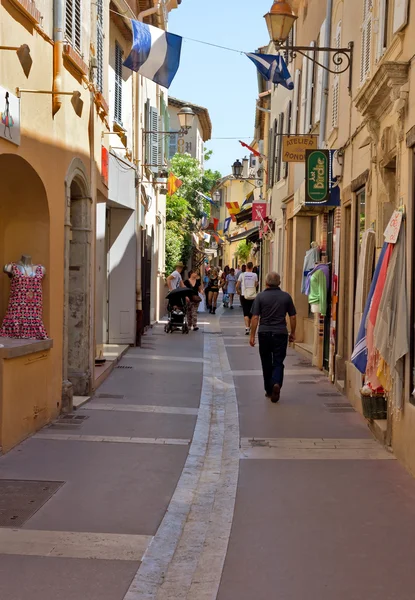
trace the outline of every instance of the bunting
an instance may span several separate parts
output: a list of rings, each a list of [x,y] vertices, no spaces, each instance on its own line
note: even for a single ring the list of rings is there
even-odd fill
[[[226,234],[228,232],[230,225],[231,221],[231,217],[229,217],[225,219],[224,226],[224,233]]]
[[[239,203],[237,202],[226,202],[226,208],[227,208],[230,215],[233,216],[239,213],[240,211]]]
[[[174,195],[181,186],[184,183],[179,179],[172,173],[170,173],[168,180],[168,195],[170,196]]]

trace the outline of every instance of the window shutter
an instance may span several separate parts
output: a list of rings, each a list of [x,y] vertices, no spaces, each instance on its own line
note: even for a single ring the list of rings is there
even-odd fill
[[[295,72],[294,81],[294,89],[292,110],[291,123],[290,133],[294,135],[298,134],[298,116],[300,96],[301,71],[298,68]]]
[[[339,100],[339,75],[335,75],[333,79],[332,90],[332,119],[331,123],[332,129],[336,128],[338,125]]]
[[[81,41],[82,19],[82,13],[81,0],[65,0],[65,37],[76,50],[81,54]]]
[[[362,39],[361,60],[360,83],[364,83],[370,71],[371,65],[371,55],[372,33],[372,0],[363,0],[364,2],[363,20],[362,27]]]
[[[103,23],[103,0],[97,0],[97,26],[96,33],[97,37],[96,44],[97,72],[96,70],[96,84],[98,91],[103,92],[103,50],[104,46],[103,42],[104,38]]]
[[[304,55],[302,66],[302,74],[301,95],[300,118],[300,127],[299,134],[305,134],[306,114],[307,92],[308,70],[308,66],[309,60]]]
[[[409,0],[395,0],[394,5],[393,28],[393,32],[394,34],[400,31],[407,25],[408,21],[408,16]]]
[[[273,130],[272,127],[269,131],[268,144],[268,164],[266,181],[267,183],[267,188],[270,188],[272,184],[271,183],[271,175],[273,162],[272,159],[273,137]]]
[[[380,60],[385,51],[386,47],[385,30],[385,24],[387,27],[386,20],[386,8],[387,0],[380,0],[379,3],[378,33],[376,55],[376,61]]]
[[[284,130],[284,113],[280,113],[278,121],[278,134],[276,142],[275,167],[274,176],[275,174],[275,183],[281,180],[282,164],[282,134]]]
[[[174,157],[177,152],[178,148],[178,134],[172,134],[168,136],[169,138],[169,158],[170,160]]]
[[[164,129],[166,117],[166,104],[164,100],[163,94],[161,94],[160,99],[160,121],[159,125],[157,129],[163,131]],[[159,139],[158,138],[159,146],[159,161],[160,165],[165,165],[165,158],[166,136],[162,135],[158,135]]]
[[[292,106],[292,101],[290,100],[287,107],[286,111],[285,122],[285,134],[289,134],[291,130]],[[289,168],[289,163],[284,161],[283,166],[283,177],[285,180],[288,176]]]
[[[306,58],[308,64],[306,92],[306,105],[305,128],[305,133],[309,132],[312,126],[312,114],[314,94],[314,72],[315,64]],[[308,52],[308,56],[311,58],[314,58],[314,52]],[[316,44],[314,40],[310,45],[310,46],[315,48]]]
[[[147,133],[145,136],[145,164],[148,165],[151,163],[151,149],[150,151],[151,143],[151,134]],[[150,108],[150,101],[148,98],[145,105],[145,129],[148,133],[151,129]]]
[[[160,160],[159,135],[158,133],[150,133],[150,162],[151,166],[150,168],[153,172],[157,172]],[[150,128],[152,132],[159,132],[159,114],[156,108],[150,106],[150,122],[151,126]]]
[[[321,108],[323,89],[322,90],[323,80],[323,73],[324,71],[322,67],[318,66],[317,68],[316,85],[315,104],[315,108],[314,123],[318,123],[321,118]],[[320,30],[319,41],[319,46],[323,48],[325,44],[326,26],[326,19],[322,25]],[[319,51],[318,56],[318,62],[324,65],[324,53]]]
[[[117,42],[115,45],[115,76],[114,115],[114,119],[118,124],[122,125],[122,73],[123,51],[120,45]]]

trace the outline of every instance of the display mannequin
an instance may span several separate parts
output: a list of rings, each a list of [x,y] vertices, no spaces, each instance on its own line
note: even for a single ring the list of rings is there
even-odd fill
[[[42,281],[47,270],[41,265],[33,265],[30,255],[22,255],[19,262],[5,265],[3,269],[11,279],[9,305],[0,332],[0,336],[21,339],[44,339],[48,338],[42,319],[43,306]]]

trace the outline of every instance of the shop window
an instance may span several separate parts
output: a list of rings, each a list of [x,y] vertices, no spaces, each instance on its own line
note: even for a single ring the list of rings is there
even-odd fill
[[[114,121],[120,125],[122,125],[122,72],[123,55],[123,51],[120,45],[116,42],[115,47],[115,84],[114,107]]]
[[[65,37],[75,50],[81,53],[81,42],[82,20],[82,9],[81,0],[65,0]]]
[[[378,27],[377,59],[379,60],[383,55],[389,45],[390,37],[389,33],[390,29],[390,16],[391,12],[390,7],[390,0],[380,0],[379,10]]]

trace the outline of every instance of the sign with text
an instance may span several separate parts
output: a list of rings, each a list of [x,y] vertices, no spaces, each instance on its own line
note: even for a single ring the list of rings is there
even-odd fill
[[[385,241],[386,243],[395,244],[397,242],[403,218],[403,211],[395,210],[392,215],[392,216],[384,233]]]
[[[329,178],[330,174],[330,150],[306,150],[306,191],[305,204],[322,204],[328,200],[330,193],[330,182]]]
[[[263,221],[267,215],[267,203],[261,202],[254,202],[252,205],[252,221]]]
[[[283,145],[282,162],[293,162],[297,163],[306,161],[306,150],[312,150],[317,149],[317,136],[283,136]]]
[[[16,96],[4,88],[0,86],[0,137],[16,145],[20,145],[20,99]]]

